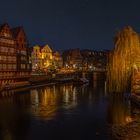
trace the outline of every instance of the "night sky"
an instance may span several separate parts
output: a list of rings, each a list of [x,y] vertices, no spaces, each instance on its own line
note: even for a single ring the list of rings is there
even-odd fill
[[[37,45],[35,44],[43,45],[47,43],[51,44],[53,49],[58,50],[64,50],[70,48],[93,49],[101,50],[108,49],[113,49],[114,45],[113,44],[113,38],[116,32],[121,29],[125,26],[130,25],[138,32],[140,33],[140,0],[115,0],[117,1],[111,0],[0,0],[0,23],[8,23],[12,27],[19,26],[23,26],[24,28],[30,44],[30,46]]]

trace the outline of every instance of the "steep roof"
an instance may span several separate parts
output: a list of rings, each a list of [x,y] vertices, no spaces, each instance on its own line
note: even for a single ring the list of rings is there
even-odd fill
[[[4,30],[6,29],[6,34],[10,34],[8,36],[3,34],[6,38],[7,38],[7,37],[11,39],[11,38],[14,39],[13,35],[10,28],[9,24],[5,23],[3,24],[1,24],[0,27],[0,33]],[[7,33],[7,31],[8,31],[8,32]]]
[[[22,28],[23,27],[14,27],[16,28],[12,28],[11,31],[13,35],[14,39],[15,38],[19,35],[18,34]]]
[[[57,56],[61,57],[61,54],[57,51],[53,52],[54,57],[55,56]]]
[[[48,52],[52,52],[52,50],[48,44],[47,44],[43,46],[42,50],[47,49]]]
[[[8,26],[10,28],[8,24],[6,23],[2,24],[0,26],[0,32],[1,30],[4,26]]]

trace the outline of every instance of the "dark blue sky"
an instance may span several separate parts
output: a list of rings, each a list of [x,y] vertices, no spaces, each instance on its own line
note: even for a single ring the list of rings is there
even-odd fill
[[[48,43],[48,42],[53,45],[52,49],[60,50],[64,50],[68,48],[95,49],[101,50],[104,49],[112,49],[114,46],[113,41],[113,37],[117,31],[121,29],[125,26],[130,25],[138,32],[140,32],[140,0],[116,0],[118,1],[110,0],[0,0],[0,22],[1,24],[6,22],[10,24],[11,27],[22,25],[24,28],[28,38],[31,47],[32,45],[38,44],[42,45]]]

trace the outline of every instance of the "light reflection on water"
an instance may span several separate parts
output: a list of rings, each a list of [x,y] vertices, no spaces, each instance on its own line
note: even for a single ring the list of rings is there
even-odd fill
[[[124,95],[120,95],[116,94],[115,95],[111,95],[109,101],[110,99],[109,104],[108,112],[110,117],[109,116],[109,121],[111,124],[118,125],[123,125],[128,123],[131,122],[132,119],[131,114],[131,105],[130,101],[124,98]]]
[[[54,139],[55,136],[61,138],[69,135],[70,139],[91,139],[89,138],[98,139],[109,139],[108,130],[109,132],[110,125],[114,125],[125,124],[131,121],[132,119],[139,118],[140,112],[138,108],[130,103],[131,102],[122,95],[116,94],[108,94],[105,90],[105,82],[96,79],[88,85],[75,85],[70,83],[61,85],[52,86],[48,86],[44,87],[16,93],[11,91],[8,93],[3,93],[0,98],[0,140],[27,140],[32,139],[37,140]]]
[[[30,91],[31,95],[31,102],[32,106],[31,111],[34,117],[41,119],[50,120],[55,119],[55,118],[57,114],[58,108],[60,109],[64,109],[69,111],[64,113],[70,113],[71,108],[72,109],[76,107],[77,103],[77,95],[78,93],[76,87],[71,84],[69,85],[59,85],[59,87],[54,87],[56,86],[50,87],[39,89],[34,89]],[[82,88],[81,88],[82,90],[84,89]]]
[[[53,89],[49,88],[45,89],[38,90],[36,89],[30,91],[31,95],[31,113],[35,116],[39,118],[40,118],[44,119],[49,120],[55,117],[57,108],[57,96],[53,91]]]

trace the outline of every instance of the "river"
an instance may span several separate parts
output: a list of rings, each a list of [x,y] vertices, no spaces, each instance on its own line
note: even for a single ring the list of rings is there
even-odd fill
[[[110,132],[112,126],[114,125],[125,124],[132,120],[135,114],[139,113],[139,109],[134,104],[133,106],[127,96],[116,94],[108,94],[106,91],[105,81],[97,78],[92,80],[89,84],[81,85],[76,85],[72,83],[68,83],[64,84],[47,86],[39,88],[35,88],[30,90],[21,91],[19,92],[11,91],[3,93],[0,97],[0,140],[57,140],[92,140],[90,139],[97,140],[108,140],[112,139]]]

